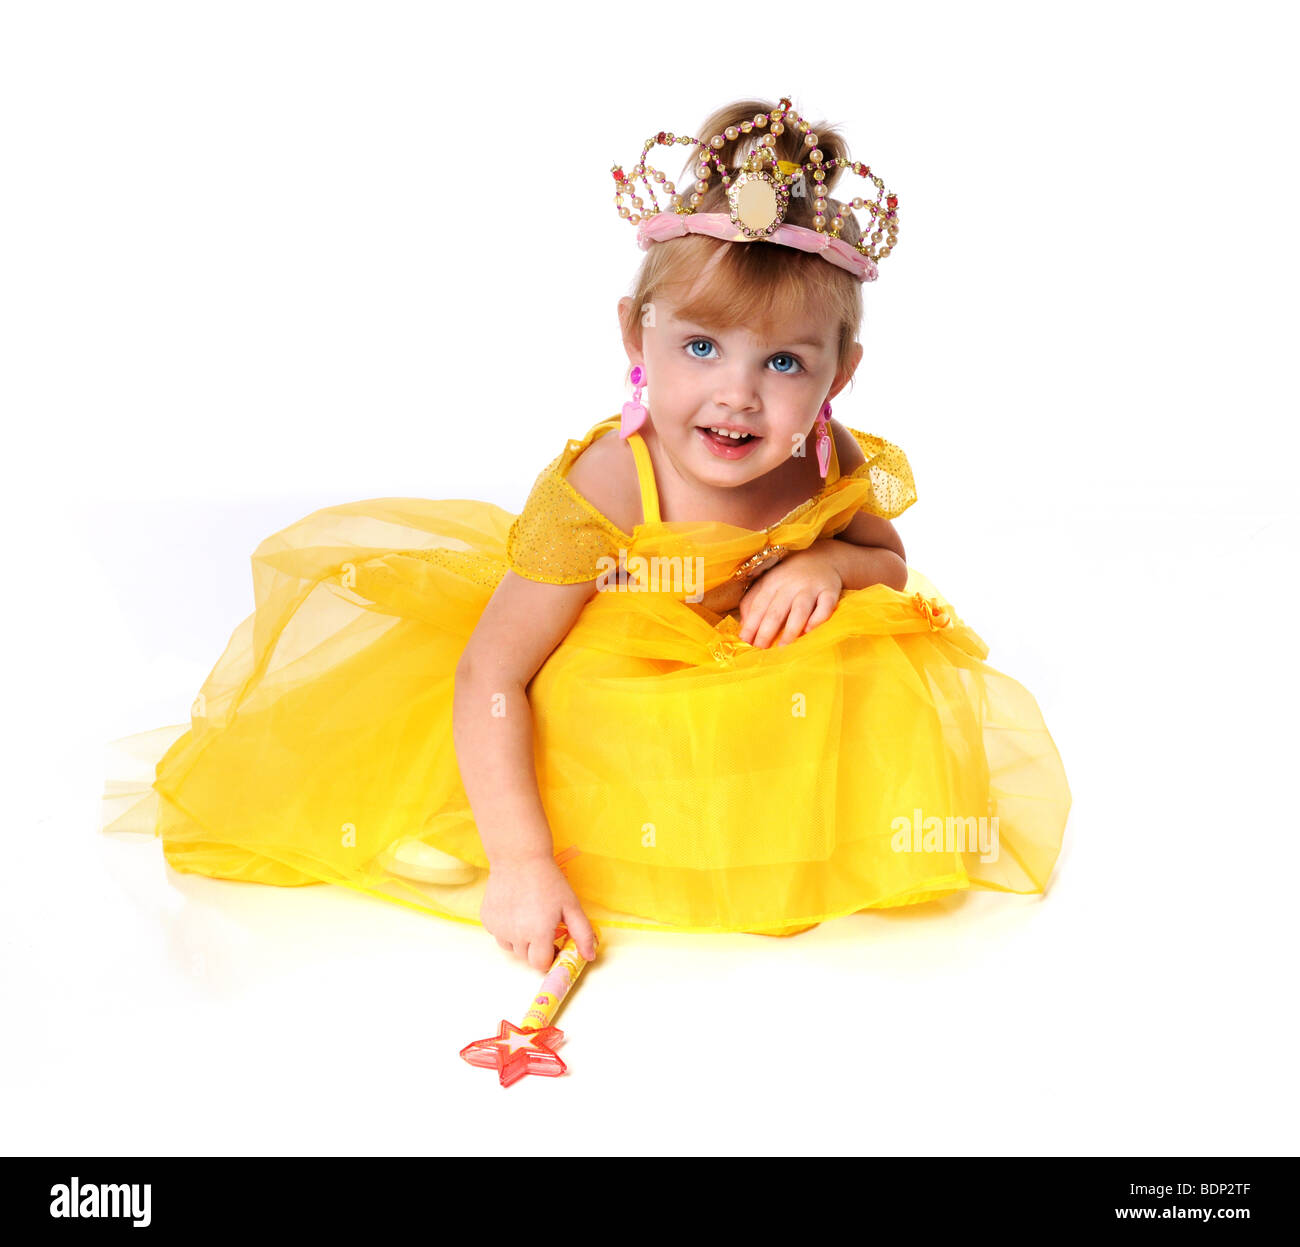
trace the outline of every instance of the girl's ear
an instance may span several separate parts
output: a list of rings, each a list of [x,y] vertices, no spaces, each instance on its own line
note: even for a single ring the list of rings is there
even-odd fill
[[[644,355],[642,347],[637,344],[635,340],[629,337],[627,331],[627,319],[632,309],[633,299],[629,296],[624,296],[618,300],[618,310],[620,331],[629,362],[629,367],[639,364],[644,365]]]
[[[861,342],[855,342],[849,362],[843,371],[837,374],[827,397],[832,398],[837,394],[848,384],[861,361],[864,352]]]

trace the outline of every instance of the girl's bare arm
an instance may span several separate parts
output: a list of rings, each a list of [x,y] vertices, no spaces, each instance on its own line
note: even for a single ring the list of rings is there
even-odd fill
[[[461,776],[491,868],[479,917],[501,947],[525,959],[536,969],[549,969],[554,952],[552,938],[556,922],[564,921],[586,959],[595,957],[594,932],[574,892],[553,860],[554,845],[537,784],[533,746],[533,719],[526,691],[533,677],[597,591],[595,579],[571,585],[538,584],[509,570],[487,605],[456,669],[453,714],[453,735]],[[626,527],[626,512],[638,497],[634,465],[626,446],[608,437],[596,440],[571,466],[568,482],[601,511]]]
[[[455,671],[453,737],[461,778],[471,805],[483,846],[492,866],[539,858],[550,859],[554,851],[536,780],[531,709],[525,692],[529,682],[596,592],[595,580],[569,585],[540,584],[508,571],[489,601]]]
[[[508,571],[485,609],[455,671],[453,735],[460,773],[490,866],[479,918],[501,947],[544,972],[554,957],[553,937],[557,924],[564,923],[588,961],[596,956],[595,933],[575,893],[553,858],[553,841],[539,793],[534,762],[532,715],[526,692],[529,682],[595,591],[595,580],[567,587],[535,583]]]

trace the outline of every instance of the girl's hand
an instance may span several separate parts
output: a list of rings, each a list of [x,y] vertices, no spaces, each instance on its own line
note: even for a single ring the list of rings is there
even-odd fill
[[[567,879],[551,857],[523,859],[491,867],[480,911],[480,919],[502,948],[526,961],[537,971],[549,971],[555,956],[555,927],[563,920],[585,960],[594,960],[596,951],[594,931]]]
[[[819,539],[806,549],[793,552],[761,573],[751,584],[740,603],[740,638],[758,648],[767,648],[779,632],[782,638],[777,644],[784,645],[831,617],[843,588],[843,581],[835,565],[832,539]]]

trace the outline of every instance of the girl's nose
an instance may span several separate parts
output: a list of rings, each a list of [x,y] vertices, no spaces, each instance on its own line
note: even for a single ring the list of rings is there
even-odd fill
[[[758,390],[752,375],[746,370],[737,368],[719,376],[715,382],[714,401],[718,406],[738,410],[747,410],[758,406]]]

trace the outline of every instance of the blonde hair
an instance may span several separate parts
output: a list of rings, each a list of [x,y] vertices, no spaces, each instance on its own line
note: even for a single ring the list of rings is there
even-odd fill
[[[771,243],[736,244],[701,235],[690,234],[650,246],[634,279],[630,303],[620,317],[624,336],[639,348],[642,344],[642,312],[660,293],[684,299],[706,265],[712,264],[707,285],[677,307],[682,318],[721,328],[741,325],[763,329],[776,309],[800,319],[830,310],[839,328],[836,374],[848,370],[863,316],[862,284],[856,277],[814,254]],[[695,136],[705,143],[714,135],[777,107],[773,102],[741,99],[718,109],[704,121]],[[776,137],[773,153],[776,159],[803,163],[808,158],[802,130],[790,127]],[[728,170],[740,162],[744,153],[767,131],[755,126],[750,134],[741,133],[714,150]],[[848,157],[845,140],[826,122],[809,123],[826,161]],[[790,195],[784,221],[813,229],[813,196]],[[696,212],[730,212],[725,190],[715,170]],[[843,213],[841,237],[853,244],[862,236],[854,213],[827,195],[827,218]],[[675,184],[687,200],[694,185],[698,151],[695,147]],[[838,163],[822,183],[829,192],[842,174]]]

